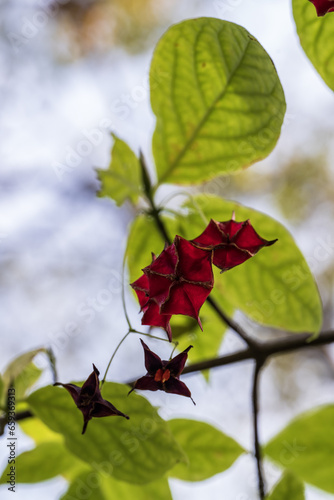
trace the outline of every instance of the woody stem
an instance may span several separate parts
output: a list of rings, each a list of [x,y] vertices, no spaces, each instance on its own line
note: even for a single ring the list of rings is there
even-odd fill
[[[264,500],[265,496],[265,492],[263,475],[262,468],[262,463],[260,447],[259,439],[258,426],[259,397],[259,377],[261,369],[263,365],[263,361],[256,360],[255,367],[253,382],[252,398],[253,416],[254,443],[254,452],[256,460],[257,468],[258,484],[258,488],[260,500]]]
[[[255,341],[251,338],[248,335],[242,328],[241,326],[236,323],[233,319],[228,317],[225,313],[211,296],[209,296],[206,300],[209,305],[210,305],[212,309],[214,309],[218,316],[233,330],[246,342],[249,347],[254,347],[255,343]]]

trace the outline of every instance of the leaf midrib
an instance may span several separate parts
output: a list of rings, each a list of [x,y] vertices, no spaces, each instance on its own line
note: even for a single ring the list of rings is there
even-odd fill
[[[196,138],[199,132],[215,108],[215,106],[219,100],[223,98],[226,93],[229,86],[235,74],[241,65],[250,44],[251,40],[249,39],[246,46],[242,56],[231,73],[227,81],[225,86],[222,90],[213,101],[211,105],[207,110],[189,138],[182,149],[166,171],[160,178],[160,183],[163,183],[165,180],[177,166],[180,161]],[[218,36],[221,33],[217,33]],[[219,44],[221,49],[220,42]]]

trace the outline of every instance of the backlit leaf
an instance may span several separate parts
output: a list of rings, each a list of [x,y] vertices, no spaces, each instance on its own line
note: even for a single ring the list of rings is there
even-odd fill
[[[272,61],[258,41],[241,26],[215,18],[199,18],[182,22],[171,27],[158,42],[154,53],[150,72],[152,109],[157,118],[153,141],[153,152],[157,168],[159,182],[194,183],[243,168],[267,156],[274,147],[279,136],[285,110],[285,100],[281,85]],[[159,85],[155,82],[158,73]]]
[[[334,488],[333,459],[334,453],[333,424],[334,420],[334,405],[330,405],[314,409],[299,416],[269,442],[264,449],[265,454],[271,458],[280,465],[291,470],[297,476],[304,481],[328,492],[334,494]]]
[[[304,489],[304,484],[294,474],[289,471],[285,471],[279,481],[274,487],[272,492],[267,498],[267,500],[305,500]]]
[[[301,0],[292,0],[293,10],[294,17],[300,42],[307,56],[310,60],[315,68],[328,86],[334,91],[334,47],[333,43],[334,35],[334,14],[329,14],[322,17],[317,17],[315,7],[309,1]]]
[[[208,478],[229,468],[234,462],[245,450],[235,441],[230,437],[212,426],[206,423],[198,421],[185,419],[175,419],[169,421],[170,426],[175,437],[181,445],[187,456],[189,462],[176,465],[169,473],[169,475],[187,481],[201,481]]]

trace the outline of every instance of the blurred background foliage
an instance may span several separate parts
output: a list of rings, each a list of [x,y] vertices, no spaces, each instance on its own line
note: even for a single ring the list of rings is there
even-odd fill
[[[99,55],[111,50],[116,47],[122,47],[130,53],[138,53],[146,49],[151,45],[157,34],[160,27],[173,18],[172,14],[176,4],[175,0],[164,1],[144,0],[72,0],[61,5],[55,0],[53,5],[60,5],[55,20],[55,44],[54,49],[59,58],[71,60],[93,54]]]

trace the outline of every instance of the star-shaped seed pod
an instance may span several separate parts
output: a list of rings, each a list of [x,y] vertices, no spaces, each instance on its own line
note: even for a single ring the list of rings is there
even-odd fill
[[[191,241],[197,247],[213,251],[213,264],[219,268],[223,272],[241,264],[256,254],[261,248],[274,244],[278,239],[268,241],[259,236],[252,226],[249,220],[241,222],[235,222],[233,213],[232,219],[228,221],[218,222],[212,219],[202,234]]]
[[[330,12],[334,12],[334,0],[308,0],[315,6],[317,13],[317,17],[323,16],[326,14]]]
[[[162,326],[166,331],[171,342],[172,336],[169,322],[172,315],[181,314],[190,316],[197,320],[202,330],[202,326],[199,317],[199,310],[212,290],[214,282],[212,268],[212,252],[194,245],[180,236],[176,236],[172,245],[166,247],[157,258],[153,257],[153,262],[143,269],[144,275],[130,285],[135,289],[143,312],[142,324],[154,326]]]
[[[188,388],[179,378],[183,370],[188,356],[188,352],[192,347],[191,345],[181,353],[169,360],[163,360],[156,354],[140,339],[144,350],[145,358],[145,366],[147,371],[146,375],[138,379],[129,393],[130,394],[134,389],[155,391],[159,390],[188,397],[192,399],[193,403],[195,404],[191,397],[191,393]]]
[[[142,325],[146,325],[164,328],[167,333],[170,342],[172,339],[172,333],[170,324],[170,320],[172,315],[164,314],[160,314],[159,307],[158,303],[154,299],[149,297],[149,281],[147,276],[144,274],[137,280],[131,284],[136,293],[141,307],[141,311],[144,313],[141,321]]]
[[[93,363],[93,371],[84,383],[82,387],[79,387],[73,384],[68,384],[56,383],[53,385],[60,385],[68,391],[72,397],[77,407],[83,414],[84,422],[82,433],[83,435],[86,430],[88,422],[94,417],[104,417],[116,415],[129,419],[129,417],[115,408],[110,402],[103,399],[99,387],[99,371]]]

